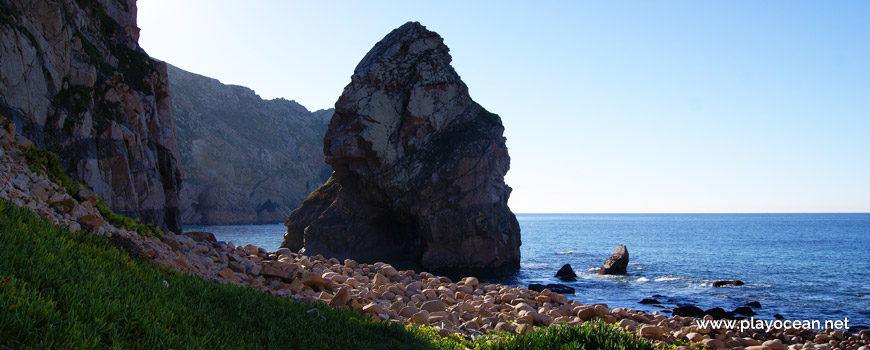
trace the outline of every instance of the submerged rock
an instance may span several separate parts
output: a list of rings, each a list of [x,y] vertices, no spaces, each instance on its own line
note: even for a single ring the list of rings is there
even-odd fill
[[[545,284],[547,285],[539,284],[530,284],[527,289],[534,291],[541,292],[545,289],[549,289],[552,292],[563,294],[575,294],[575,288],[571,287],[561,284]]]
[[[744,282],[739,280],[722,280],[720,281],[716,281],[712,283],[713,288],[714,287],[735,286],[740,286],[744,285]]]
[[[704,310],[701,309],[692,305],[685,305],[677,307],[673,311],[673,315],[679,316],[698,317],[703,317],[705,314]]]
[[[624,245],[620,245],[612,256],[606,260],[598,272],[599,275],[616,274],[625,274],[629,260],[629,254],[626,247]]]
[[[572,268],[570,264],[565,264],[558,270],[555,276],[563,280],[573,281],[576,280],[577,275],[576,274]]]
[[[285,223],[288,228],[281,246],[296,250],[304,247],[305,254],[322,254],[340,259],[353,258],[362,261],[384,261],[417,265],[430,270],[477,270],[482,272],[519,267],[520,234],[518,222],[506,204],[511,190],[503,181],[510,164],[501,119],[472,100],[465,85],[450,64],[451,57],[440,36],[416,22],[409,22],[389,34],[362,59],[337,103],[324,140],[326,161],[335,171],[327,183],[312,193]]]

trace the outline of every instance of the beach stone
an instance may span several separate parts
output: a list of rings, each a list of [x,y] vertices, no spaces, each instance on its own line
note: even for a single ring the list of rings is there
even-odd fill
[[[218,274],[225,279],[238,283],[240,282],[240,278],[234,273],[229,269],[222,269]]]
[[[722,340],[716,339],[706,339],[701,341],[701,344],[705,347],[711,349],[723,349],[726,347],[724,342]]]
[[[555,276],[563,280],[571,281],[575,281],[577,276],[570,264],[565,264],[558,270]]]
[[[387,284],[388,283],[388,279],[383,275],[381,273],[377,273],[374,278],[373,281],[374,285],[378,286]]]
[[[386,277],[390,277],[398,275],[398,272],[393,266],[387,265],[383,267],[381,271]]]
[[[598,275],[619,274],[625,274],[629,261],[629,254],[627,249],[624,245],[620,245],[611,257],[607,259],[598,271]]]
[[[593,318],[598,316],[598,314],[594,308],[590,307],[584,307],[586,308],[581,308],[577,313],[577,317],[583,320],[583,321],[587,321]]]
[[[736,286],[740,286],[744,285],[744,282],[739,280],[719,280],[721,281],[716,281],[712,283],[712,286],[715,287]]]
[[[420,307],[421,310],[424,310],[430,312],[446,311],[447,308],[445,303],[439,300],[429,300],[431,301],[424,302]]]
[[[411,316],[408,321],[413,324],[423,325],[427,325],[429,322],[429,312],[425,310],[420,310]]]
[[[771,350],[770,347],[762,345],[756,345],[754,346],[750,346],[743,348],[746,350]]]
[[[281,278],[287,280],[291,279],[294,275],[298,268],[298,265],[279,261],[265,261],[262,265],[260,273],[265,276],[272,276]]]
[[[494,328],[495,331],[499,331],[512,332],[516,329],[516,326],[512,324],[505,322],[498,322]]]
[[[516,332],[520,334],[525,334],[533,330],[533,326],[530,324],[519,324],[516,328]]]
[[[694,342],[699,342],[703,340],[704,336],[701,334],[697,332],[691,332],[685,335],[686,339],[691,341]]]
[[[649,325],[643,325],[640,329],[639,333],[641,337],[653,340],[660,340],[664,332],[662,328],[657,326]]]
[[[743,338],[738,339],[741,345],[745,347],[762,345],[762,344],[759,340],[752,338],[747,337],[743,337]]]
[[[388,309],[384,306],[380,304],[373,302],[366,304],[360,311],[362,315],[370,314],[375,315],[382,314],[386,314],[388,313]]]
[[[788,346],[782,343],[783,342],[779,339],[772,339],[774,340],[769,340],[762,343],[763,346],[767,346],[768,347],[772,350],[785,350],[789,347]]]
[[[212,232],[196,231],[189,232],[185,232],[183,235],[191,238],[195,241],[199,242],[203,241],[208,242],[216,242],[216,239]]]
[[[466,277],[461,280],[465,285],[472,287],[470,288],[476,289],[479,285],[479,280],[475,277]]]
[[[347,287],[343,287],[338,289],[338,290],[331,299],[328,304],[333,307],[344,306],[347,304],[350,298],[349,292]]]

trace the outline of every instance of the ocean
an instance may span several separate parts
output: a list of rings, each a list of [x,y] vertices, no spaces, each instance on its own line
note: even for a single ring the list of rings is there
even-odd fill
[[[611,307],[624,307],[648,312],[670,310],[678,305],[691,304],[705,310],[716,307],[729,311],[753,301],[761,303],[756,318],[771,319],[777,313],[790,320],[849,320],[849,326],[870,326],[870,214],[516,214],[522,231],[521,269],[515,274],[493,278],[489,282],[523,286],[533,283],[561,283],[576,289],[576,293],[567,297],[583,303],[604,303]],[[186,231],[203,230],[213,232],[219,240],[231,242],[237,245],[252,244],[272,251],[281,244],[284,225],[214,226],[185,226]],[[630,261],[627,275],[598,276],[596,271],[621,243],[629,249]],[[578,275],[577,282],[560,281],[553,276],[563,264],[570,264]],[[742,280],[743,286],[714,288],[711,283],[718,280]],[[661,305],[638,304],[640,300],[654,297]]]

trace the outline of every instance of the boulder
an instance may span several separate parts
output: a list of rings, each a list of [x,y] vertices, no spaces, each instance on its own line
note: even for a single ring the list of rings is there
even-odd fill
[[[673,315],[677,316],[698,317],[703,317],[705,313],[704,314],[704,310],[701,309],[692,305],[685,305],[677,307],[673,311]]]
[[[734,317],[734,314],[730,312],[725,311],[723,308],[719,307],[715,307],[704,311],[705,316],[706,315],[710,315],[715,319],[730,319]]]
[[[199,231],[195,231],[191,232],[185,232],[184,235],[191,238],[196,241],[216,242],[216,238],[213,233],[209,232]]]
[[[341,259],[350,258],[365,262],[383,261],[395,264],[415,265],[431,271],[484,272],[518,268],[520,259],[520,232],[516,217],[506,206],[511,190],[503,181],[510,164],[501,119],[472,100],[467,87],[450,64],[451,57],[440,36],[416,22],[410,22],[386,35],[361,61],[337,102],[323,142],[326,162],[334,172],[325,184],[311,193],[301,206],[292,212],[285,223],[287,229],[282,246],[292,250],[304,244],[304,254],[320,254]]]
[[[606,260],[599,270],[598,275],[619,274],[625,274],[629,261],[629,254],[627,249],[624,245],[620,245],[612,256]]]
[[[758,308],[762,308],[760,302],[754,301],[752,302],[746,303],[745,305],[750,307],[758,309]]]
[[[739,307],[734,310],[733,311],[734,314],[738,314],[746,316],[754,316],[758,314],[749,307],[747,306],[741,306],[743,307]]]
[[[80,200],[85,201],[91,203],[91,205],[96,206],[98,203],[99,198],[97,194],[94,192],[90,190],[86,189],[83,189],[78,192],[77,196]]]
[[[650,305],[655,304],[660,304],[660,302],[658,300],[649,298],[645,298],[638,303],[641,304]]]
[[[89,230],[93,230],[104,225],[105,223],[104,219],[100,215],[88,214],[82,216],[78,218],[78,222]]]
[[[570,281],[575,281],[577,276],[570,264],[565,264],[558,270],[555,276],[563,280]]]
[[[721,281],[716,281],[712,283],[712,286],[715,287],[736,286],[740,286],[744,285],[744,282],[739,280],[719,280]]]

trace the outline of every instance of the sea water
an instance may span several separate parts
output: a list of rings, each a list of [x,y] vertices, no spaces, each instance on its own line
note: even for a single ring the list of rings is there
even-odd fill
[[[788,319],[831,320],[849,319],[849,325],[870,325],[870,214],[517,214],[522,233],[521,268],[517,273],[492,279],[491,282],[527,287],[530,283],[560,283],[576,288],[576,293],[568,297],[584,303],[605,303],[612,307],[625,307],[649,312],[670,310],[678,305],[691,304],[704,309],[719,307],[729,311],[753,301],[761,303],[757,318],[771,319],[777,313]],[[233,242],[237,245],[252,244],[272,251],[281,244],[284,225],[218,226],[186,226],[185,231],[204,230],[213,232],[219,240]],[[627,275],[597,276],[598,269],[620,244],[627,246],[630,257]],[[570,264],[578,275],[577,281],[565,282],[552,277],[563,264]],[[718,280],[742,280],[744,286],[714,288],[711,283]],[[638,301],[655,296],[661,305],[642,305]]]

